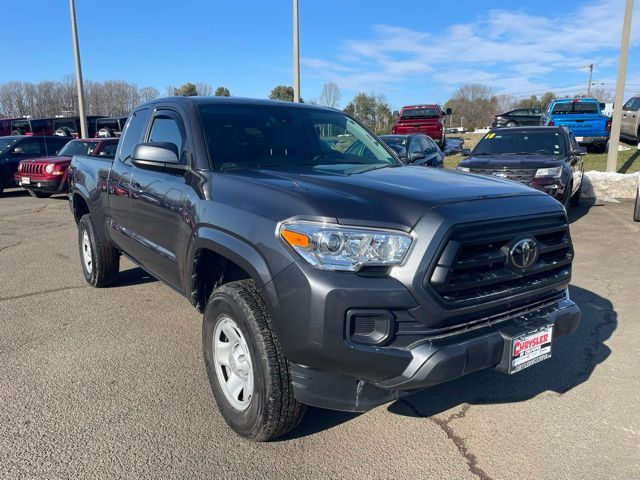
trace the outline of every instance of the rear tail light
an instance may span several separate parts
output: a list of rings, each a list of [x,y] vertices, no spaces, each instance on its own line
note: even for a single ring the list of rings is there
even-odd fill
[[[555,125],[553,120],[551,120],[548,122],[548,126],[553,126]]]
[[[612,121],[611,119],[607,119],[606,124],[606,128],[605,126],[606,131],[610,132],[611,130]]]

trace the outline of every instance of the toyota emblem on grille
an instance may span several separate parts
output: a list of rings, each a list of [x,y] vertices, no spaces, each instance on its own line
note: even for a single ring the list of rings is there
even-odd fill
[[[515,267],[524,270],[532,266],[536,262],[538,255],[537,243],[535,239],[530,237],[526,237],[519,240],[513,244],[509,251],[510,262]]]

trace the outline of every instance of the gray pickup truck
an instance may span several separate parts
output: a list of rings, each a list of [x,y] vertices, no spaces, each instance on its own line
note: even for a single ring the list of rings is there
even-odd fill
[[[127,121],[114,161],[76,155],[72,161],[70,175],[70,206],[77,223],[82,270],[88,284],[103,288],[117,281],[120,255],[127,257],[186,298],[204,314],[202,334],[206,372],[218,406],[230,427],[245,438],[263,442],[289,431],[299,423],[307,405],[359,413],[413,392],[489,367],[513,374],[550,357],[558,338],[577,329],[581,313],[568,294],[573,252],[566,213],[561,204],[543,193],[507,180],[402,164],[382,141],[353,119],[339,111],[294,103],[221,98],[176,97],[148,102],[135,109]]]

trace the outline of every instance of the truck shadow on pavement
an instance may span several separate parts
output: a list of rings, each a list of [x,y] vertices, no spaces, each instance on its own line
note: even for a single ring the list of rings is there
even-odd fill
[[[576,286],[570,286],[570,297],[578,304],[582,312],[581,322],[576,332],[561,338],[555,343],[552,358],[512,376],[492,370],[483,370],[444,384],[420,391],[387,405],[388,411],[399,415],[417,417],[430,417],[462,405],[466,407],[459,416],[463,416],[469,405],[510,403],[527,401],[541,394],[560,395],[587,381],[597,366],[608,358],[611,352],[604,343],[617,328],[617,315],[610,301],[594,293]],[[361,414],[330,411],[310,407],[300,427],[278,440],[282,441],[304,437],[330,429],[355,418]]]
[[[141,285],[147,283],[159,281],[154,277],[152,276],[140,267],[134,267],[127,270],[121,271],[119,272],[116,283],[110,288],[125,287],[135,285]]]
[[[603,343],[610,337],[617,327],[617,314],[610,301],[594,293],[579,287],[570,286],[570,297],[577,303],[582,312],[580,325],[574,333],[559,339],[554,344],[552,358],[515,375],[506,375],[493,370],[484,370],[435,387],[418,392],[389,405],[388,411],[402,415],[429,417],[465,404],[495,404],[527,401],[541,394],[562,395],[577,386],[587,381],[597,366],[609,357],[611,350]]]

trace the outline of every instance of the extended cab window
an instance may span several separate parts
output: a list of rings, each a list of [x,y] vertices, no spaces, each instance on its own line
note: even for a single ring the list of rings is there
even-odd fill
[[[184,140],[181,127],[176,119],[171,116],[160,114],[154,118],[148,142],[166,142],[171,143],[177,146],[178,152],[182,152]]]
[[[128,163],[134,147],[138,144],[142,142],[142,140],[150,113],[149,108],[143,108],[132,113],[125,127],[126,135],[123,136],[123,139],[120,143],[120,149],[117,157],[123,162]]]

